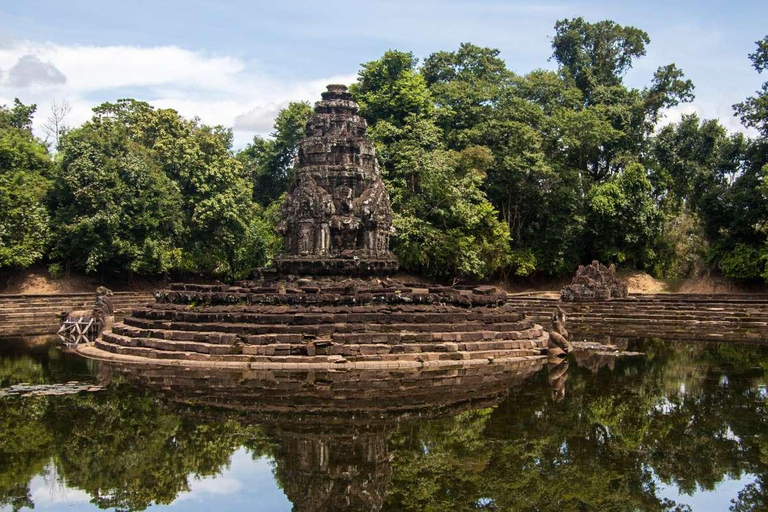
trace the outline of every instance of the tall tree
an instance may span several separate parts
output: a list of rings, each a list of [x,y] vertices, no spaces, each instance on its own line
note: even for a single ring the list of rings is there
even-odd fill
[[[371,126],[371,135],[376,143],[391,197],[397,232],[394,247],[403,267],[409,270],[442,277],[457,276],[484,277],[506,266],[509,255],[509,235],[505,224],[499,221],[497,212],[481,189],[491,157],[485,148],[469,146],[459,151],[447,149],[443,141],[443,132],[436,124],[433,98],[412,54],[390,51],[380,59],[363,65],[358,81],[351,89],[361,106],[360,110]]]
[[[232,133],[220,127],[201,125],[197,119],[185,120],[172,109],[155,109],[146,103],[133,100],[122,100],[97,107],[91,121],[63,138],[60,170],[54,197],[56,241],[55,252],[57,256],[87,271],[115,268],[144,273],[155,273],[175,270],[201,272],[230,278],[247,274],[258,262],[241,260],[249,253],[242,251],[242,242],[257,211],[252,203],[252,184],[241,164],[230,153]]]
[[[598,86],[608,87],[622,85],[622,77],[632,66],[634,60],[646,54],[646,45],[651,42],[647,33],[634,27],[625,27],[609,20],[592,23],[586,21],[581,17],[559,20],[555,25],[555,35],[552,44],[554,50],[553,58],[569,72],[576,84],[585,94],[587,101],[591,99],[591,94]]]
[[[556,34],[553,40],[553,58],[559,63],[561,71],[583,92],[583,111],[579,115],[589,128],[589,138],[583,138],[589,143],[578,146],[571,154],[571,163],[590,175],[593,181],[602,182],[621,169],[626,161],[636,160],[641,155],[664,108],[693,100],[693,85],[674,64],[662,66],[655,72],[651,85],[643,90],[629,89],[623,85],[623,76],[632,67],[634,60],[644,56],[650,39],[645,32],[634,27],[625,27],[608,20],[590,24],[582,18],[559,20],[555,26]]]
[[[768,81],[763,83],[761,89],[757,91],[756,95],[748,98],[743,102],[735,105],[735,115],[739,116],[746,126],[756,128],[760,133],[763,139],[768,139]],[[759,74],[768,69],[768,35],[761,40],[756,42],[757,50],[753,53],[749,54],[749,57],[752,62],[753,66]]]
[[[7,267],[24,268],[43,258],[49,236],[49,215],[44,203],[50,184],[49,178],[51,165],[51,159],[44,144],[33,136],[31,128],[36,105],[24,105],[16,98],[13,109],[0,105],[0,268]]]

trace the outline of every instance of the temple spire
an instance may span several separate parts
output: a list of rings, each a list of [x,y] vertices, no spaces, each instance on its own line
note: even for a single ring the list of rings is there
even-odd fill
[[[382,181],[373,143],[366,135],[366,121],[357,114],[359,107],[345,85],[329,84],[306,126],[305,137],[299,144],[296,166],[296,178],[282,208],[278,231],[284,237],[284,251],[276,260],[277,267],[284,273],[303,274],[387,274],[395,271],[398,267],[397,260],[389,249],[389,239],[394,232],[389,197]]]

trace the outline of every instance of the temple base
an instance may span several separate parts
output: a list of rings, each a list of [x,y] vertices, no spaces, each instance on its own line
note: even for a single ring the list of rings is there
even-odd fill
[[[282,274],[305,275],[335,275],[358,276],[382,276],[394,274],[399,268],[398,260],[394,257],[386,258],[319,258],[315,256],[308,258],[284,256],[275,260],[275,269]]]

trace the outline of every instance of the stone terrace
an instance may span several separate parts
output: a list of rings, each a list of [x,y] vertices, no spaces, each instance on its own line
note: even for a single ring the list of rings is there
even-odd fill
[[[27,295],[15,294],[0,295],[0,336],[8,337],[13,336],[39,335],[56,333],[59,327],[59,321],[58,314],[62,312],[93,307],[94,301],[94,293],[74,293],[72,294],[42,295]],[[112,296],[116,309],[117,321],[133,308],[150,302],[154,299],[150,293],[124,292],[117,292]]]
[[[684,340],[743,341],[768,342],[768,294],[756,294],[706,295],[702,294],[632,295],[625,299],[614,299],[592,302],[561,302],[557,299],[531,296],[515,296],[510,298],[509,305],[514,310],[528,314],[536,322],[546,322],[557,305],[561,306],[567,314],[567,326],[572,340],[604,336],[635,338],[649,338],[653,337]]]
[[[540,356],[547,343],[548,334],[523,314],[504,304],[507,296],[492,287],[414,287],[390,280],[347,280],[338,282],[303,279],[293,282],[278,282],[271,285],[244,283],[239,286],[177,284],[156,293],[157,303],[136,309],[95,344],[97,349],[117,355],[151,359],[211,362],[326,364],[355,363],[408,363],[415,366],[438,362],[448,364],[509,358]]]

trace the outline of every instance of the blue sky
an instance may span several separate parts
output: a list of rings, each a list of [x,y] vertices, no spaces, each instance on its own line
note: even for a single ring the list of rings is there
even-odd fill
[[[89,117],[91,108],[101,102],[129,96],[144,99],[158,106],[175,108],[186,116],[199,115],[204,122],[234,127],[237,146],[242,146],[256,133],[268,133],[276,112],[292,100],[318,100],[320,91],[331,81],[353,82],[361,63],[377,58],[388,49],[410,50],[422,58],[437,50],[454,50],[464,41],[500,49],[510,69],[518,73],[555,66],[549,60],[554,23],[559,19],[581,15],[591,21],[609,19],[644,29],[652,38],[647,54],[625,78],[630,86],[645,87],[658,66],[674,61],[696,85],[696,101],[670,112],[666,121],[674,121],[685,111],[718,118],[731,130],[741,129],[729,107],[755,91],[764,80],[753,70],[746,56],[768,32],[768,1],[567,2],[441,1],[260,1],[84,1],[0,0],[0,103],[9,103],[17,95],[22,101],[39,103],[38,127],[44,121],[51,99],[65,99],[74,107],[68,122],[77,125]]]

